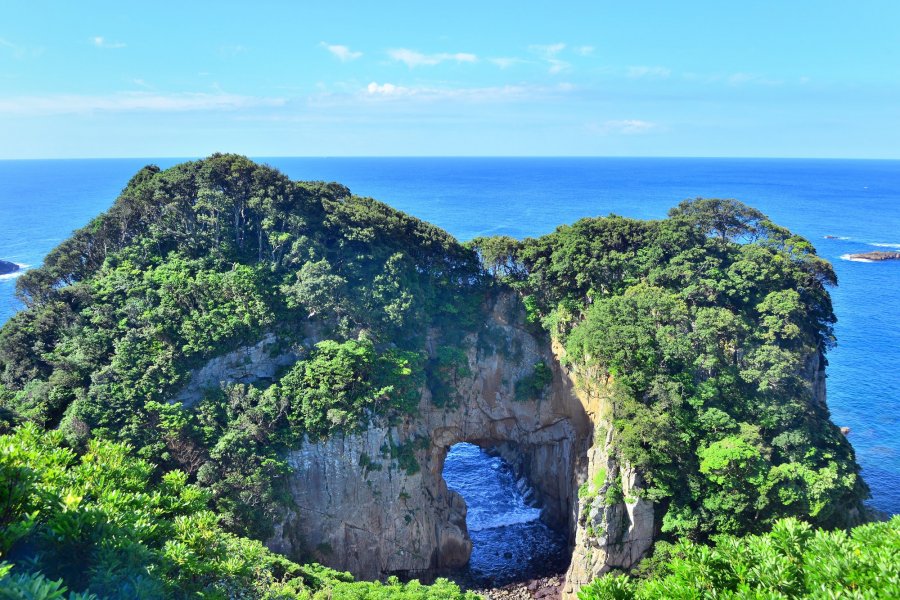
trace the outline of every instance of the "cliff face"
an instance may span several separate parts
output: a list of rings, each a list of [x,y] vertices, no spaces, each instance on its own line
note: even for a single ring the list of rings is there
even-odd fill
[[[653,506],[641,501],[602,506],[592,498],[579,498],[579,486],[605,468],[610,481],[621,475],[627,493],[640,484],[637,475],[621,468],[607,455],[612,431],[603,421],[605,399],[601,390],[589,390],[582,381],[588,380],[562,368],[557,357],[561,351],[528,332],[517,296],[501,295],[495,302],[484,326],[499,342],[497,352],[480,351],[474,333],[467,342],[469,375],[458,380],[451,408],[435,406],[428,388],[423,389],[417,414],[393,425],[381,424],[362,432],[306,442],[287,456],[292,470],[289,487],[293,505],[276,526],[276,534],[267,542],[271,548],[290,556],[314,560],[368,579],[395,573],[414,575],[465,565],[472,551],[465,523],[466,507],[461,497],[448,489],[441,475],[449,447],[465,441],[500,452],[533,487],[548,523],[567,532],[575,546],[570,580],[581,584],[609,567],[630,567],[649,547],[653,523]],[[258,344],[221,357],[197,372],[179,399],[189,404],[198,390],[222,381],[251,381],[268,378],[297,354],[277,350],[277,340],[270,336]],[[535,364],[543,362],[553,368],[553,383],[538,399],[515,400],[516,383],[531,374]],[[606,432],[594,443],[598,431]]]
[[[465,504],[459,496],[448,490],[441,474],[447,452],[455,443],[468,442],[500,451],[529,479],[541,501],[547,521],[561,528],[571,527],[577,499],[576,471],[581,471],[591,424],[565,380],[559,377],[541,399],[515,401],[515,383],[528,376],[537,362],[556,363],[548,346],[526,331],[515,296],[503,296],[496,302],[485,326],[501,336],[502,346],[515,352],[479,353],[475,338],[469,340],[468,364],[471,374],[458,380],[452,408],[436,407],[427,388],[423,390],[417,415],[395,425],[373,427],[362,433],[309,442],[288,455],[293,470],[290,487],[295,507],[280,524],[270,546],[289,555],[307,555],[336,568],[349,570],[360,577],[378,577],[388,573],[410,574],[465,565],[472,550],[465,524]]]
[[[578,501],[572,523],[573,549],[562,598],[574,599],[579,588],[598,576],[614,568],[627,569],[635,565],[653,545],[655,530],[655,512],[653,503],[638,496],[643,483],[639,474],[627,464],[620,464],[614,453],[614,431],[610,420],[611,410],[610,385],[612,380],[593,369],[560,370],[572,393],[585,411],[591,425],[592,438],[588,440],[582,467],[576,475]],[[565,353],[559,344],[554,343],[552,347],[555,356],[560,359]]]
[[[296,559],[317,561],[363,578],[378,578],[389,574],[424,575],[466,564],[473,548],[465,524],[466,505],[461,497],[447,488],[442,473],[447,452],[455,443],[468,442],[499,452],[533,487],[547,523],[568,533],[572,554],[562,598],[575,599],[578,588],[613,568],[627,569],[635,565],[651,548],[660,516],[653,503],[640,497],[641,475],[614,455],[615,433],[611,423],[611,379],[596,370],[565,366],[563,347],[528,330],[518,296],[504,293],[496,298],[482,329],[492,335],[497,351],[486,351],[474,333],[466,341],[469,374],[458,379],[450,406],[436,406],[427,387],[422,388],[417,414],[395,423],[377,423],[363,432],[307,441],[287,455],[292,471],[288,485],[293,505],[283,513],[268,546]],[[178,399],[189,404],[201,389],[223,381],[250,382],[273,377],[277,369],[295,360],[304,350],[285,350],[271,334],[257,344],[212,360],[196,374]],[[516,400],[516,383],[530,375],[538,362],[552,366],[553,382],[538,398]],[[807,361],[806,374],[812,383],[815,402],[825,403],[824,363],[818,355]],[[312,327],[302,347],[311,347],[319,339]],[[433,355],[437,343],[431,339],[427,348]]]

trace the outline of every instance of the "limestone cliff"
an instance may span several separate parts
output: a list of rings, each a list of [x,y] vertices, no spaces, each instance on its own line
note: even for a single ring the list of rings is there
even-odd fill
[[[559,376],[541,396],[523,401],[514,400],[516,383],[530,374],[537,363],[556,364],[548,343],[538,339],[524,327],[524,319],[515,296],[505,294],[496,301],[484,326],[502,339],[501,351],[478,350],[474,333],[467,342],[470,375],[458,381],[452,408],[434,406],[429,389],[423,389],[418,414],[394,425],[373,427],[361,434],[339,436],[324,441],[308,442],[288,456],[293,472],[290,486],[295,508],[280,525],[269,546],[291,555],[311,554],[313,558],[362,577],[378,577],[388,573],[412,574],[465,565],[472,550],[465,524],[465,506],[460,497],[447,489],[442,477],[444,459],[450,447],[461,441],[496,449],[512,460],[536,489],[546,520],[560,527],[571,527],[577,504],[577,471],[583,471],[584,455],[592,426],[566,379]]]
[[[578,586],[612,567],[629,568],[645,553],[653,537],[653,504],[634,498],[641,481],[636,473],[615,463],[610,451],[613,433],[606,419],[605,386],[595,384],[596,373],[577,373],[560,365],[561,349],[527,327],[519,298],[508,292],[494,299],[480,333],[470,334],[466,341],[469,374],[459,379],[449,406],[436,406],[427,387],[423,387],[417,413],[397,423],[377,423],[363,432],[333,436],[325,440],[308,440],[287,456],[292,472],[288,486],[292,501],[267,545],[291,557],[315,560],[364,578],[378,578],[387,574],[420,575],[465,565],[472,551],[465,521],[466,507],[461,497],[447,488],[442,476],[444,460],[451,445],[466,441],[501,453],[534,488],[545,521],[567,532],[574,549],[569,581]],[[196,372],[177,399],[189,405],[207,388],[227,382],[247,382],[269,379],[316,342],[313,334],[295,349],[283,349],[273,334],[254,344],[213,360]],[[538,363],[552,366],[553,383],[536,397],[516,400],[516,384],[531,374]],[[621,478],[622,498],[605,505],[606,490]],[[579,498],[579,488],[598,479],[598,473],[605,473],[599,488]],[[479,343],[479,335],[490,336],[492,344]],[[435,340],[429,339],[428,352],[435,353]]]

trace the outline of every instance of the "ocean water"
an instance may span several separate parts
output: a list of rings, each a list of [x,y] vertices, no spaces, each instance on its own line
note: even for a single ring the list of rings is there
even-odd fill
[[[762,210],[780,224],[812,240],[821,255],[834,263],[840,285],[832,290],[837,322],[838,347],[829,353],[828,396],[834,422],[851,428],[850,438],[872,491],[871,505],[889,513],[900,514],[900,262],[864,263],[842,259],[849,253],[900,247],[900,161],[742,159],[508,158],[262,158],[295,179],[340,181],[357,194],[370,196],[443,227],[463,241],[478,235],[536,236],[583,217],[613,213],[636,218],[660,218],[680,200],[697,196],[735,198]],[[39,265],[44,255],[74,230],[109,206],[133,173],[147,162],[169,167],[179,159],[132,159],[124,160],[0,161],[0,258],[27,265]],[[4,321],[19,307],[13,296],[15,275],[0,278],[0,321]]]
[[[553,530],[540,520],[541,510],[524,499],[523,491],[510,465],[500,457],[491,455],[477,446],[467,443],[458,443],[451,448],[446,459],[443,474],[448,487],[460,493],[466,501],[467,509],[466,521],[473,548],[469,563],[464,571],[464,576],[477,584],[500,586],[519,580],[525,575],[531,578],[554,574],[566,569],[565,560],[568,543],[567,534]]]

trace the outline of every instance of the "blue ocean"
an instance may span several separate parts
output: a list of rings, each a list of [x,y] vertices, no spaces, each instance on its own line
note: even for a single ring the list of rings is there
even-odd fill
[[[855,252],[900,249],[900,161],[743,159],[511,158],[261,158],[296,179],[340,181],[357,194],[374,197],[442,227],[463,241],[479,235],[537,236],[583,217],[615,214],[639,218],[660,218],[680,200],[697,196],[735,198],[762,210],[776,221],[814,242],[820,254],[834,263],[840,285],[832,290],[836,314],[838,345],[829,355],[828,399],[834,422],[852,429],[849,435],[872,491],[871,505],[883,511],[900,514],[900,261],[874,263],[856,262],[841,258]],[[0,258],[31,267],[40,264],[44,255],[77,228],[110,206],[135,170],[150,162],[169,167],[179,159],[124,159],[120,160],[0,161]],[[0,275],[0,321],[5,321],[20,307],[14,297],[15,277]]]

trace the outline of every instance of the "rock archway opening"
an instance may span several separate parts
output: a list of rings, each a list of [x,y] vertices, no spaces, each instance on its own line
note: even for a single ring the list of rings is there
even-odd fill
[[[568,532],[551,526],[542,516],[541,499],[527,479],[496,451],[469,443],[458,443],[450,448],[443,466],[443,477],[449,488],[462,496],[467,507],[466,524],[472,543],[471,559],[459,575],[477,584],[503,585],[562,572],[568,567],[569,557]]]

